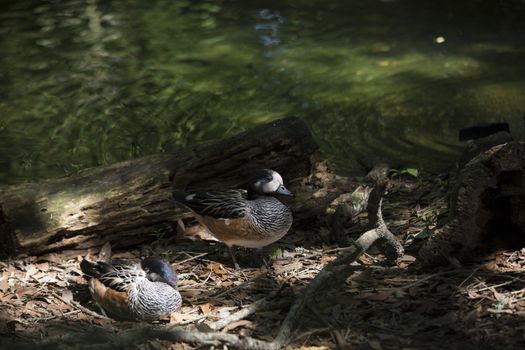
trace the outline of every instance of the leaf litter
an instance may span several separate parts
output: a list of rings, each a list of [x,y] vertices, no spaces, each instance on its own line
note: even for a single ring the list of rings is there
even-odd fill
[[[425,238],[422,233],[435,230],[446,213],[446,188],[441,188],[442,180],[427,179],[416,182],[397,180],[385,199],[385,219],[390,229],[404,245],[407,253],[396,267],[381,266],[382,256],[372,250],[355,262],[355,270],[350,276],[340,276],[326,286],[305,314],[300,327],[287,349],[405,349],[454,347],[477,348],[525,348],[525,249],[513,251],[499,251],[470,266],[444,268],[430,271],[422,268],[417,258],[417,250]],[[242,271],[236,271],[219,243],[184,239],[169,240],[131,251],[114,251],[112,258],[140,259],[145,249],[168,258],[179,275],[179,288],[184,300],[181,309],[155,324],[192,324],[201,329],[213,329],[213,325],[272,295],[265,307],[242,319],[229,322],[218,330],[270,341],[275,337],[290,305],[321,269],[337,257],[341,249],[326,242],[321,231],[330,229],[320,214],[315,220],[300,220],[296,229],[275,245],[282,252],[271,260],[251,267],[253,260],[247,251],[239,250]],[[120,322],[105,318],[89,295],[87,284],[79,269],[79,263],[84,256],[97,257],[100,251],[94,249],[51,253],[38,257],[31,256],[0,262],[0,333],[3,339],[33,341],[98,327],[122,330],[139,326],[138,322]],[[175,344],[165,341],[149,342],[154,349],[193,349],[192,344]],[[348,229],[355,239],[364,230],[366,218],[361,215]],[[100,254],[107,256],[109,251],[105,245]],[[79,347],[63,345],[64,349],[75,349]]]

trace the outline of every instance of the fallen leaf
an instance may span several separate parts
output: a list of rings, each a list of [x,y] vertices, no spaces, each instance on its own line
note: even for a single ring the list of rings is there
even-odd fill
[[[26,279],[29,276],[33,276],[34,274],[38,272],[38,270],[33,264],[29,264],[25,266],[26,275]]]
[[[61,260],[63,260],[58,254],[54,253],[50,253],[50,254],[43,255],[39,257],[38,256],[38,261],[44,261],[58,264],[64,262]]]
[[[299,271],[303,266],[303,264],[302,263],[298,261],[294,261],[293,263],[287,264],[283,266],[278,266],[274,265],[274,269],[276,274],[279,275],[285,273]]]
[[[44,272],[41,271],[39,272],[34,275],[33,274],[33,278],[37,279],[38,280],[42,279],[42,278],[47,276],[48,275]]]
[[[211,309],[211,307],[212,307],[210,303],[206,303],[208,304],[199,305],[200,308],[202,313],[205,314],[209,313]]]
[[[8,279],[5,275],[1,277],[0,278],[0,291],[4,292],[10,288]]]
[[[41,308],[41,302],[39,302],[31,300],[32,301],[28,301],[25,305],[25,311],[34,315],[38,312],[35,311],[36,308]]]
[[[236,295],[236,299],[239,300],[243,300],[243,301],[247,298],[248,294],[244,291],[239,291]]]
[[[23,299],[23,297],[34,298],[34,296],[38,293],[38,289],[35,287],[21,287],[16,290],[14,294],[15,294],[18,299]]]
[[[181,343],[175,343],[177,344],[172,344],[172,348],[170,349],[175,350],[186,350],[190,348],[185,344]]]
[[[195,317],[193,316],[188,314],[178,313],[180,312],[175,312],[170,315],[170,324],[177,324],[184,321],[193,319]]]
[[[47,272],[49,269],[49,263],[47,262],[42,262],[44,263],[40,263],[36,264],[36,268],[43,272]]]
[[[208,268],[212,270],[215,274],[219,275],[223,275],[228,273],[228,271],[224,269],[223,265],[218,263],[210,263],[208,266]]]
[[[62,291],[61,296],[64,302],[69,303],[73,300],[73,295],[71,291],[66,289],[67,290]]]
[[[336,256],[321,256],[320,262],[322,263],[320,264],[327,264],[336,259]]]
[[[221,284],[222,287],[229,287],[234,284],[233,283],[233,282],[229,280],[225,280],[227,281],[222,281]]]

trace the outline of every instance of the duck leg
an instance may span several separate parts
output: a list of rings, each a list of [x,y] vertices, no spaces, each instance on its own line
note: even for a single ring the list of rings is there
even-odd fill
[[[238,264],[233,251],[231,246],[227,245],[227,247],[231,257],[234,264],[235,270],[240,270],[240,268],[239,264]]]

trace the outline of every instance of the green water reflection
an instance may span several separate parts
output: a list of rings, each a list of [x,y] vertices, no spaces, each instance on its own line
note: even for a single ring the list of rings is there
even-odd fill
[[[86,167],[112,163],[148,154],[169,151],[205,139],[221,138],[271,120],[294,115],[305,119],[327,155],[344,171],[354,171],[359,159],[390,159],[396,164],[439,170],[454,164],[460,145],[456,140],[458,128],[480,121],[507,120],[518,137],[523,137],[522,117],[525,112],[525,2],[521,0],[501,1],[422,1],[410,0],[356,1],[136,1],[44,1],[12,0],[0,4],[0,182],[10,183],[64,175]]]

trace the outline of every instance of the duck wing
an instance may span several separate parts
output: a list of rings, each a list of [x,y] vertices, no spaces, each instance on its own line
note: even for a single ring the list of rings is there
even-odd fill
[[[82,272],[86,275],[97,279],[107,287],[114,289],[121,292],[128,290],[130,285],[135,282],[137,278],[145,276],[145,273],[138,264],[134,264],[124,260],[115,260],[110,263],[102,262],[91,262],[85,259],[83,259],[80,265]]]
[[[192,193],[188,194],[179,192],[175,192],[173,196],[175,200],[185,205],[197,214],[203,216],[209,216],[214,218],[231,219],[244,217],[248,211],[247,191],[238,189],[233,190],[219,191],[211,191]]]

